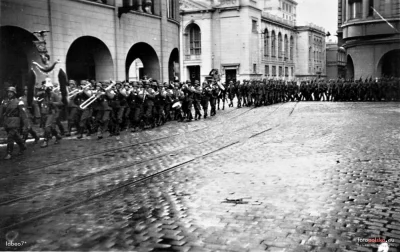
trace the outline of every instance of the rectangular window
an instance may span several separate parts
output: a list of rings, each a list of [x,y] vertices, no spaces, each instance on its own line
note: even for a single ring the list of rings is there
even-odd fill
[[[272,76],[275,77],[276,75],[276,66],[272,66]]]
[[[283,76],[283,71],[282,73],[283,70],[282,66],[279,66],[279,76]]]
[[[295,68],[291,67],[291,76],[294,76],[294,69]]]
[[[349,0],[349,5],[350,19],[361,18],[362,16],[362,4],[361,0]]]
[[[374,0],[369,0],[368,6],[369,4],[368,9],[368,16],[373,16],[374,11],[373,11],[372,7],[374,6]]]
[[[285,67],[285,76],[288,77],[289,75],[288,71],[288,67]]]
[[[269,76],[269,65],[265,65],[265,76]]]
[[[252,20],[252,32],[257,32],[257,21],[256,20]]]
[[[253,73],[257,73],[257,65],[255,64],[253,64]]]

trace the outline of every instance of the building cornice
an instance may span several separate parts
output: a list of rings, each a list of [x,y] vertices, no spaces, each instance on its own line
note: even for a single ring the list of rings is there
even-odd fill
[[[399,44],[400,42],[400,36],[395,36],[397,37],[392,37],[383,39],[379,39],[363,40],[350,40],[345,42],[342,46],[346,49],[351,48],[356,46],[371,45],[386,44],[390,43],[394,43]]]
[[[344,23],[340,28],[342,28],[342,29],[349,26],[358,25],[369,24],[380,23],[385,22],[385,20],[379,19],[374,19],[370,20],[366,19],[361,19],[363,20],[356,20]],[[400,18],[387,18],[389,19],[385,19],[389,22],[393,21],[398,22],[400,22]]]

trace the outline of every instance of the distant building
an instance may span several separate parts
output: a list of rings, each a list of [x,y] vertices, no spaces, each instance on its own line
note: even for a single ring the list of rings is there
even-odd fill
[[[345,47],[347,55],[346,78],[353,78],[382,77],[383,75],[400,77],[400,0],[338,0],[338,30],[339,46]]]
[[[32,32],[42,30],[50,31],[46,36],[47,49],[53,63],[59,58],[61,62],[56,66],[56,70],[51,75],[52,79],[56,81],[59,66],[67,72],[69,78],[77,80],[86,79],[94,79],[98,81],[113,79],[123,80],[139,76],[129,76],[130,68],[134,66],[133,72],[140,75],[146,75],[160,81],[172,80],[179,76],[179,4],[179,0],[100,0],[96,1],[82,0],[1,0],[0,5],[1,14],[0,21],[0,92],[4,91],[5,85],[16,85],[19,92],[23,91],[22,87],[27,83],[28,70],[32,67],[31,61],[41,62],[38,51],[33,42],[39,40]],[[38,83],[46,77],[35,68],[38,78]],[[133,64],[136,59],[140,59],[144,66]]]
[[[346,52],[344,48],[338,46],[337,42],[329,42],[327,43],[326,44],[326,71],[327,79],[332,79],[345,78],[346,70]]]
[[[291,0],[265,0],[261,1],[245,0],[181,0],[181,55],[182,61],[181,70],[182,80],[203,80],[213,68],[220,69],[223,81],[248,79],[253,78],[271,78],[291,80],[298,76],[315,77],[325,75],[325,35],[323,30],[315,25],[296,27],[296,2]],[[309,54],[299,55],[299,51],[308,51],[309,44],[318,54],[318,62],[314,60],[314,54],[310,55],[312,62],[310,72],[307,65],[304,70],[296,67],[301,67],[306,59],[308,63]],[[320,44],[306,41],[298,44],[298,31],[310,33],[313,39],[318,37]]]
[[[298,46],[296,62],[296,77],[302,79],[312,79],[317,78],[326,77],[326,57],[325,32],[323,28],[310,24],[307,26],[300,26],[296,27],[297,35],[297,46]]]

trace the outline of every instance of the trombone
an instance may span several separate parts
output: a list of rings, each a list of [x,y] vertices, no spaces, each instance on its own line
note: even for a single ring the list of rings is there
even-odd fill
[[[75,89],[68,94],[68,99],[70,99],[76,95],[80,93],[85,89],[89,88],[91,85],[90,83],[82,87],[82,89]]]
[[[80,107],[83,111],[85,109],[90,105],[102,95],[102,92],[98,92],[100,93],[94,94],[85,101],[80,105]],[[112,83],[112,84],[103,90],[106,92],[112,89],[116,84],[117,83]]]

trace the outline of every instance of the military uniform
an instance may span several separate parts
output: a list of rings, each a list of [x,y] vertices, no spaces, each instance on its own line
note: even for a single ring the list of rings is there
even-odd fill
[[[2,101],[0,108],[0,120],[3,120],[5,129],[7,133],[7,153],[4,159],[10,159],[13,151],[14,143],[15,141],[19,146],[21,155],[26,148],[23,140],[18,132],[21,126],[21,122],[22,120],[26,126],[28,124],[27,119],[26,111],[23,100],[16,98],[16,91],[15,87],[8,88],[9,98]]]
[[[40,147],[44,148],[48,146],[48,142],[54,135],[56,138],[55,144],[58,144],[62,137],[58,133],[56,129],[57,124],[60,112],[60,108],[59,107],[63,105],[60,98],[57,94],[52,91],[52,84],[46,84],[46,91],[42,94],[43,100],[41,104],[41,111],[43,124],[45,133],[44,138],[44,142]]]

